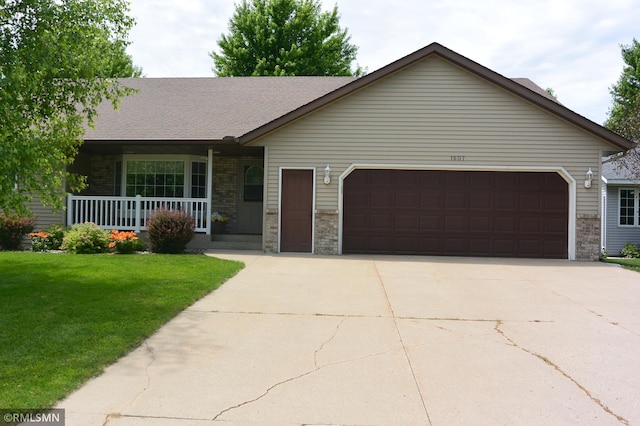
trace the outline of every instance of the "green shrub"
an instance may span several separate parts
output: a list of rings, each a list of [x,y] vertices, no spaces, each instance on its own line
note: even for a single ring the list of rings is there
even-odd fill
[[[627,242],[624,247],[621,251],[621,255],[626,258],[640,258],[640,248],[632,243],[631,242]]]
[[[73,225],[64,237],[61,248],[71,253],[80,254],[86,254],[103,253],[107,252],[109,243],[109,232],[101,229],[93,223],[89,222],[84,222],[86,223]]]
[[[144,243],[139,239],[135,233],[131,231],[127,232],[123,232],[116,230],[112,230],[109,236],[109,248],[121,254],[130,254],[136,251],[144,250]]]
[[[23,217],[12,215],[7,215],[4,213],[0,213],[0,248],[6,250],[19,250],[23,238],[34,229],[35,223],[35,219],[32,217]]]
[[[34,232],[29,234],[32,244],[32,251],[38,252],[52,250],[60,250],[64,237],[65,229],[63,225],[55,224],[52,225],[44,231]]]
[[[65,226],[61,224],[51,224],[45,232],[47,233],[49,237],[47,242],[48,246],[48,250],[59,250],[62,245],[66,230]]]
[[[194,234],[195,222],[188,212],[179,210],[169,210],[162,208],[151,214],[146,223],[151,250],[158,253],[180,253],[184,251],[188,242],[192,239]]]

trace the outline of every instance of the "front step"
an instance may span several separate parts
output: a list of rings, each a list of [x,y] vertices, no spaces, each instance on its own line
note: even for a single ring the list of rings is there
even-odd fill
[[[218,234],[209,236],[205,234],[196,234],[191,242],[189,243],[188,248],[193,249],[215,249],[238,250],[262,250],[262,235],[228,234]]]

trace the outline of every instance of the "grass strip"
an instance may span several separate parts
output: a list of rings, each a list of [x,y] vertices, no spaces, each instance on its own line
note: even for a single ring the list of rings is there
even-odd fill
[[[15,252],[0,252],[0,397],[0,405],[3,409],[20,408],[48,408],[122,356],[138,346],[156,330],[194,302],[218,287],[242,268],[242,263],[197,255],[79,255]]]

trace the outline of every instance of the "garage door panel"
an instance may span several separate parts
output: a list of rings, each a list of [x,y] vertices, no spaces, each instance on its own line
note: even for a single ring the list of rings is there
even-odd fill
[[[524,239],[519,241],[518,248],[518,254],[524,257],[540,257],[541,253],[543,252],[542,247],[542,241],[538,239]]]
[[[496,238],[494,241],[494,248],[493,252],[495,256],[512,256],[516,249],[516,242],[514,239]]]
[[[423,192],[419,195],[420,203],[419,207],[422,209],[440,209],[444,207],[444,194],[440,192],[441,193],[427,192]]]
[[[455,171],[355,170],[344,181],[343,248],[344,253],[411,253],[418,254],[566,258],[568,243],[568,184],[555,173]]]
[[[509,211],[513,211],[517,210],[518,205],[517,204],[517,197],[512,194],[506,193],[497,193],[494,198],[495,211],[502,210]]]
[[[469,239],[469,255],[474,256],[483,256],[487,253],[493,252],[491,239],[488,237],[483,238],[473,238]]]
[[[368,228],[367,224],[368,214],[364,213],[354,213],[344,218],[344,227],[353,230],[365,230]]]
[[[544,207],[547,212],[554,211],[562,213],[565,209],[566,200],[563,194],[545,194],[544,199]]]
[[[494,226],[494,231],[497,233],[512,233],[516,232],[516,221],[514,217],[501,216],[495,217]]]
[[[568,224],[566,218],[556,218],[550,217],[552,218],[544,218],[544,232],[548,233],[552,233],[563,234],[567,228]]]
[[[417,215],[399,214],[395,216],[394,222],[394,226],[397,231],[415,231],[415,232],[419,231],[419,219]]]
[[[521,233],[538,233],[542,231],[541,221],[542,222],[541,218],[537,217],[522,217],[519,222],[520,230]]]
[[[408,208],[415,209],[419,208],[420,204],[420,199],[416,196],[416,192],[410,193],[401,192],[396,194],[395,199],[395,208]]]
[[[468,240],[461,236],[459,237],[447,237],[443,239],[443,248],[442,253],[453,255],[463,255],[467,254],[468,250],[467,244]]]
[[[395,185],[394,186],[401,189],[416,188],[420,186],[420,171],[411,171],[409,170],[404,173],[399,174],[395,173],[392,178]]]
[[[376,232],[387,231],[391,231],[393,228],[393,215],[387,214],[379,214],[372,213],[370,216],[369,224],[371,231]]]
[[[393,199],[394,201],[394,194],[391,192],[378,191],[370,194],[370,203],[369,208],[379,208],[388,209],[394,206]]]
[[[445,228],[444,226],[445,231],[458,231],[462,232],[466,230],[466,216],[445,216]]]
[[[469,233],[480,232],[490,232],[492,227],[492,221],[490,217],[486,216],[472,216],[469,220]]]
[[[393,237],[387,236],[374,235],[370,237],[370,246],[373,252],[382,253],[388,252],[389,247],[393,247]]]
[[[392,186],[394,170],[376,170],[375,173],[370,173],[368,177],[367,184],[376,186],[380,188],[388,187]]]
[[[481,210],[491,210],[493,205],[492,201],[493,197],[489,194],[474,194],[476,193],[470,195],[469,200],[469,208],[474,211]]]
[[[444,174],[445,179],[444,180],[445,186],[449,187],[449,189],[457,188],[466,187],[467,185],[466,175],[464,173],[456,172],[449,172],[445,171]]]
[[[435,237],[424,237],[419,239],[418,240],[418,245],[419,253],[433,255],[441,255],[441,243],[439,238]]]
[[[500,172],[500,177],[494,181],[494,185],[496,189],[500,192],[506,190],[513,190],[517,189],[518,185],[517,173],[511,172]]]
[[[369,195],[365,192],[359,192],[351,191],[351,193],[345,195],[344,206],[351,208],[367,208],[369,204]]]
[[[404,236],[397,236],[394,242],[396,251],[403,253],[415,253],[418,249],[417,245],[417,241],[415,237],[411,235],[406,235]]]
[[[436,231],[442,228],[442,223],[443,221],[441,215],[421,215],[420,218],[420,231]]]
[[[520,194],[519,198],[520,204],[520,210],[528,211],[527,210],[539,211],[542,209],[543,201],[541,198],[540,194],[537,192],[530,194]]]
[[[466,202],[467,198],[466,194],[462,193],[447,193],[445,196],[445,209],[452,210],[456,209],[457,210],[465,209],[467,206]]]

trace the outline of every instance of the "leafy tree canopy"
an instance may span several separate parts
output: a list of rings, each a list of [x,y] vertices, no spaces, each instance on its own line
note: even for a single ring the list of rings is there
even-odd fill
[[[115,106],[128,91],[112,77],[139,76],[141,72],[126,53],[128,32],[135,22],[128,15],[128,0],[0,0],[0,211],[27,213],[26,205],[34,193],[42,202],[55,208],[62,207],[64,185],[75,191],[86,185],[81,177],[67,174],[64,168],[72,163],[80,145],[86,123],[91,125],[96,115],[96,108],[104,100],[110,100]]]
[[[346,29],[340,27],[337,5],[329,12],[322,12],[320,0],[243,0],[236,8],[235,12],[229,23],[229,34],[223,34],[217,42],[222,54],[210,52],[215,64],[214,71],[218,76],[340,76],[361,75],[364,71],[357,65],[353,71],[352,66],[357,54],[357,47],[349,43],[350,39]]]
[[[609,112],[609,117],[605,124],[606,127],[631,140],[640,141],[640,44],[634,38],[632,44],[627,46],[621,46],[621,52],[625,64],[621,75],[617,83],[611,89],[612,99],[612,106]]]

